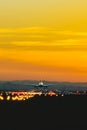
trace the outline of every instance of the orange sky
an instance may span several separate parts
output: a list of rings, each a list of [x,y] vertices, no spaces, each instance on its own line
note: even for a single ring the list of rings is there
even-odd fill
[[[5,0],[2,1],[4,2],[0,2],[0,19],[1,17],[0,26],[0,80],[19,80],[21,79],[25,80],[29,79],[36,80],[44,80],[67,81],[79,81],[84,82],[82,81],[87,81],[87,7],[87,2],[84,0],[70,0],[72,1],[66,0],[58,0],[45,0],[41,2],[40,0],[32,0],[32,2],[25,0],[18,1],[8,0],[8,2]]]

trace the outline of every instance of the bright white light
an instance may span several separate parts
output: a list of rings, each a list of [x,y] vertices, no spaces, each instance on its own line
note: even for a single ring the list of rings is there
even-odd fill
[[[38,82],[40,83],[38,84],[43,86],[44,85],[43,82]]]

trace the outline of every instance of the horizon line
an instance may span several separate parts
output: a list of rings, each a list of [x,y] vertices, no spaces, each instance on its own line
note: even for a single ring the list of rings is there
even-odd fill
[[[41,82],[39,81],[46,82],[53,82],[66,83],[87,83],[87,81],[62,81],[50,80],[41,80],[29,79],[23,79],[25,80],[21,79],[17,79],[13,80],[0,80],[0,82],[8,82],[21,81],[34,81]]]

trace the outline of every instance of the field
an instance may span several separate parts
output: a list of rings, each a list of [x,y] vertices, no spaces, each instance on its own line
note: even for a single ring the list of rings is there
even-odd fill
[[[49,129],[47,130],[51,129],[55,130],[56,129],[62,130],[63,129],[68,129],[73,130],[82,129],[86,128],[87,121],[86,116],[87,118],[87,97],[85,96],[74,96],[56,97],[52,97],[46,96],[48,97],[43,96],[39,97],[38,96],[26,101],[1,101],[0,104],[0,127],[4,129],[4,127],[5,127],[10,130],[11,129],[19,130],[24,129],[24,130],[29,129],[29,130],[38,129],[45,129],[43,130]]]

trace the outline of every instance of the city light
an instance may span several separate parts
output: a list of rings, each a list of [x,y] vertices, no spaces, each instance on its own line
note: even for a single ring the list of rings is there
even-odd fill
[[[1,94],[0,96],[0,100],[4,100],[4,98]]]
[[[10,96],[7,96],[7,100],[10,100]]]
[[[29,91],[17,91],[9,92],[11,91],[7,92],[0,92],[0,100],[15,101],[22,101],[23,100],[24,101],[32,98],[36,96],[45,96],[43,97],[47,96],[51,96],[49,97],[55,96],[55,97],[59,96],[63,97],[69,95],[74,95],[78,96],[81,95],[85,95],[83,96],[87,95],[87,91],[77,91],[79,90],[73,91],[63,91],[63,92],[59,90],[58,92],[58,90],[56,91],[48,90],[50,91],[44,91],[44,92],[40,90],[36,91],[37,90],[33,90]]]

